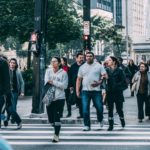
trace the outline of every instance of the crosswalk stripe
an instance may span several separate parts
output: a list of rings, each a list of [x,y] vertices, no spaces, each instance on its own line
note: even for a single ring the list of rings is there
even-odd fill
[[[113,139],[120,140],[150,140],[150,137],[146,136],[145,137],[129,136],[117,136],[119,137],[113,136],[94,136],[96,135],[90,136],[75,136],[69,135],[71,136],[60,136],[61,140],[65,139],[70,140],[70,139],[73,140],[71,139],[76,140],[88,140],[86,139],[95,140],[115,140]],[[3,136],[3,138],[11,140],[22,140],[20,139],[29,140],[33,139],[36,140],[41,140],[52,139],[53,136],[52,135],[50,136],[37,136],[39,137],[35,136]]]
[[[14,145],[107,145],[105,146],[110,145],[110,146],[115,145],[127,145],[138,146],[142,145],[147,146],[145,145],[150,145],[150,142],[120,142],[122,143],[116,142],[61,142],[61,141],[57,143],[51,143],[51,141],[49,142],[9,142],[9,144]]]
[[[105,125],[101,130],[99,125],[94,125],[92,126],[92,130],[87,132],[82,131],[82,125],[70,125],[66,124],[68,125],[63,125],[60,134],[60,142],[56,144],[59,145],[134,145],[132,146],[141,145],[150,145],[150,126],[144,125],[127,125],[124,130],[120,126],[116,125],[115,125],[113,131],[107,131],[108,125]],[[20,130],[15,130],[16,126],[14,125],[8,126],[8,128],[4,128],[0,131],[4,139],[8,140],[8,143],[12,145],[55,145],[55,143],[52,143],[51,140],[53,137],[54,132],[52,127],[48,124],[23,124],[23,128]]]

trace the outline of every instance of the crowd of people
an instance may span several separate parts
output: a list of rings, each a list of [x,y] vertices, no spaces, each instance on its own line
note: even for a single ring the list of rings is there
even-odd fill
[[[85,55],[81,53],[76,54],[75,62],[70,66],[67,61],[65,57],[60,58],[58,57],[53,57],[51,60],[51,67],[47,68],[45,74],[45,84],[53,85],[55,87],[54,100],[49,104],[46,107],[49,122],[53,126],[54,130],[54,136],[51,142],[59,142],[59,136],[61,128],[61,117],[72,117],[72,105],[76,104],[76,105],[79,110],[79,115],[77,118],[83,119],[84,126],[83,127],[83,131],[87,131],[91,130],[90,113],[90,105],[92,101],[97,113],[97,119],[100,123],[100,127],[103,127],[104,123],[103,118],[103,113],[104,105],[106,105],[108,110],[108,120],[109,124],[108,131],[112,131],[114,127],[114,105],[115,107],[120,119],[121,126],[124,128],[126,123],[125,122],[123,107],[124,102],[124,98],[123,91],[127,89],[130,84],[131,96],[135,95],[137,99],[138,115],[138,121],[142,123],[144,116],[148,116],[148,119],[150,119],[150,59],[147,63],[141,62],[138,66],[134,64],[134,60],[130,60],[127,66],[123,65],[123,59],[120,57],[109,56],[104,62],[103,64],[98,60],[95,59],[94,53],[88,51]],[[1,126],[1,119],[3,114],[7,112],[7,116],[4,121],[4,125],[7,126],[10,119],[12,123],[16,123],[19,130],[22,126],[21,119],[17,112],[17,103],[19,95],[24,96],[24,82],[20,71],[18,68],[17,60],[13,58],[8,61],[7,58],[1,55],[0,58],[0,121],[0,128]],[[68,114],[67,112],[67,116],[63,116],[63,112],[65,104],[66,103]]]

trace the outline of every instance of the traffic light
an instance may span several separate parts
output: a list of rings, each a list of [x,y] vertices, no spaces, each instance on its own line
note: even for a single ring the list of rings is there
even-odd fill
[[[30,51],[34,53],[35,55],[39,55],[40,51],[40,34],[37,32],[32,32],[31,35],[29,43],[30,41]]]
[[[87,41],[88,39],[88,35],[85,35],[84,34],[83,39]]]

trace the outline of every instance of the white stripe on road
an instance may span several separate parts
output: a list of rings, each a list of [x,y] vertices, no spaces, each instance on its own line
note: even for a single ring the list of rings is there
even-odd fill
[[[141,136],[143,137],[131,136],[116,136],[118,137],[114,136],[97,136],[93,135],[95,136],[60,136],[61,141],[62,140],[64,139],[73,140],[88,140],[86,139],[95,140],[115,140],[113,139],[120,140],[150,140],[150,137],[146,136],[147,137]],[[2,137],[8,140],[40,140],[38,139],[44,140],[51,139],[54,137],[52,136],[4,136]]]
[[[49,126],[48,128],[47,126],[43,127],[44,126],[40,127],[36,126],[35,127],[31,126],[24,126],[23,125],[22,130],[25,129],[52,129],[54,128]],[[144,127],[146,128],[138,127],[128,127],[128,126],[123,129],[127,130],[125,129],[130,130],[149,130],[150,132],[150,128]],[[62,125],[61,129],[78,129],[82,130],[83,127],[82,126],[80,127],[63,127]],[[96,129],[107,129],[108,126],[105,126],[102,128],[99,126],[92,126],[91,128],[92,130]],[[17,127],[15,126],[10,126],[6,128],[3,128],[4,130],[7,129],[5,130],[10,129],[14,129]],[[123,128],[121,127],[116,127],[118,126],[114,127],[114,130],[119,130]]]
[[[119,131],[121,130],[115,131],[115,130],[113,131],[90,131],[86,132],[82,131],[61,131],[61,134],[92,134],[90,135],[94,134],[98,134],[96,135],[101,134],[133,134],[138,135],[136,134],[145,135],[150,135],[150,132],[145,132],[139,131],[141,132],[135,131],[136,132],[130,131]],[[21,133],[32,134],[40,134],[38,133],[42,134],[49,133],[49,134],[53,134],[53,131],[37,131],[39,130],[29,131],[16,130],[12,131],[12,130],[7,131],[3,131],[2,129],[1,134],[10,133],[10,134],[13,133],[11,134],[17,133],[15,134],[19,133],[17,134]]]
[[[90,141],[86,142],[79,142],[81,141],[77,142],[61,142],[61,141],[57,143],[52,143],[51,141],[49,142],[17,142],[19,141],[15,142],[10,142],[8,141],[9,144],[14,145],[102,145],[109,146],[116,145],[116,146],[120,145],[124,145],[128,146],[126,145],[137,146],[148,146],[146,145],[150,146],[150,142],[88,142]]]

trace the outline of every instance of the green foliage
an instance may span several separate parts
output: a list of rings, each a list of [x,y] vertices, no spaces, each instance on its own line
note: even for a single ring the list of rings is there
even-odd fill
[[[31,69],[27,70],[24,70],[22,73],[25,84],[25,95],[28,95],[26,96],[31,95],[32,95],[32,89],[33,85],[32,76],[33,70]]]
[[[122,28],[122,27],[115,26],[113,25],[113,21],[108,20],[104,18],[98,16],[94,16],[93,18],[92,16],[92,28],[91,26],[92,34],[92,41],[95,42],[97,40],[104,41],[106,47],[104,53],[109,54],[107,53],[112,53],[112,50],[115,56],[120,56],[122,52],[122,51],[126,50],[122,48],[123,44],[122,41],[123,43],[123,37],[121,32],[120,32]]]
[[[19,41],[20,43],[24,43],[24,42],[29,40],[30,33],[34,30],[34,11],[35,3],[34,5],[35,0],[1,0],[0,3],[0,21],[1,19],[0,26],[0,42],[3,43],[9,36],[13,37]],[[57,43],[65,43],[76,39],[80,37],[80,31],[81,27],[78,16],[71,0],[48,0],[48,14],[47,18],[48,18],[47,24],[48,22],[47,31],[47,41],[50,49],[55,47]]]

